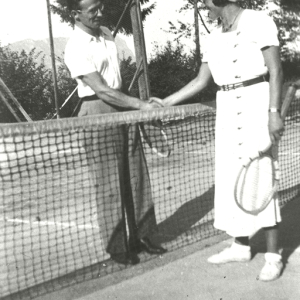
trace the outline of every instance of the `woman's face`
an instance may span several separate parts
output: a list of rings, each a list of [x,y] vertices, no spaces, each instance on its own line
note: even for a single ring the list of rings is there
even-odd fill
[[[215,6],[212,1],[213,0],[204,0],[204,3],[206,7],[209,11],[209,13],[208,15],[210,19],[214,21],[215,20],[221,16],[222,7]]]

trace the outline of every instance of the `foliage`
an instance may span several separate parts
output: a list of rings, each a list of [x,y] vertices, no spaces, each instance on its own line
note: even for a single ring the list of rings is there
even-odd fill
[[[300,32],[300,26],[299,28],[300,20],[299,14],[300,10],[300,4],[298,1],[288,0],[282,0],[280,5],[278,6],[276,10],[272,11],[271,15],[272,15],[276,23],[279,30],[279,38],[281,46],[281,55],[283,60],[293,62],[299,62],[300,58],[299,49],[294,49],[290,46],[296,41],[299,36]]]
[[[39,66],[36,61],[41,55],[40,53],[36,53],[34,49],[27,53],[24,50],[19,53],[12,51],[7,47],[0,47],[0,76],[24,109],[28,113],[31,118],[36,120],[44,118],[52,109],[51,98],[52,94],[51,89],[51,72],[45,68],[43,61]],[[1,110],[0,117],[1,122],[15,122],[16,120],[4,105],[3,101],[0,101]]]
[[[138,83],[134,83],[131,88],[131,84],[134,77],[135,73],[137,67],[135,62],[132,62],[132,58],[128,57],[127,59],[124,58],[120,63],[120,70],[122,78],[122,88],[124,93],[129,94],[136,97],[139,97]],[[130,91],[128,91],[129,89],[130,87]]]
[[[125,8],[127,3],[130,0],[104,0],[105,7],[104,10],[104,25],[112,30],[115,28]],[[51,6],[51,10],[56,14],[60,16],[62,22],[65,22],[73,26],[74,22],[67,8],[67,0],[56,0],[56,4]],[[132,33],[132,27],[130,15],[130,11],[128,9],[124,16],[123,22],[122,22],[120,30],[123,33],[129,34]],[[143,21],[152,11],[155,7],[155,4],[153,4],[143,8],[141,13]],[[148,4],[149,0],[140,0],[141,4]]]
[[[156,96],[160,98],[163,98],[177,91],[193,79],[196,77],[196,69],[194,61],[194,53],[186,54],[183,50],[183,46],[178,43],[173,48],[169,40],[164,48],[159,48],[156,44],[155,53],[149,63],[149,73],[152,96]],[[205,101],[211,100],[215,98],[215,86],[212,84],[208,89],[201,94],[201,97],[197,96],[190,100],[190,102]]]
[[[76,91],[68,101],[66,101],[74,91],[77,86],[77,82],[72,78],[68,69],[63,60],[58,60],[61,62],[58,66],[57,78],[58,90],[58,99],[60,110],[60,117],[64,118],[65,117],[70,117],[74,115],[74,112],[79,102],[79,99],[77,91]]]
[[[54,115],[55,111],[54,98],[54,93],[52,71],[46,68],[44,62],[38,63],[38,58],[41,58],[41,53],[36,53],[36,49],[32,49],[28,54],[24,51],[18,52],[13,51],[8,47],[0,47],[0,77],[4,82],[32,120],[38,120],[47,119]],[[58,68],[58,72],[57,76],[58,82],[58,97],[59,105],[61,105],[77,84],[70,78],[68,71],[62,63]],[[8,109],[4,102],[0,98],[0,123],[16,122],[16,119]],[[63,116],[70,115],[74,105],[68,105],[62,112]],[[13,104],[12,106],[19,117],[21,115]],[[8,100],[10,104],[14,103],[10,100]],[[23,116],[22,120],[25,120]]]
[[[300,33],[300,19],[299,15],[300,9],[300,0],[277,0],[272,1],[268,0],[245,0],[241,2],[241,6],[245,8],[257,10],[269,10],[279,30],[279,38],[281,46],[281,56],[284,61],[299,61],[300,57],[298,49],[292,49],[290,45],[291,42],[295,42]],[[184,23],[178,20],[178,24],[170,23],[170,27],[169,32],[173,33],[176,37],[175,40],[178,41],[182,37],[188,38],[192,36],[193,32],[193,24],[189,23]],[[210,20],[202,14],[206,9],[202,1],[198,1],[198,16],[204,19],[204,25],[211,24]],[[194,0],[185,0],[181,9],[181,11],[192,11]],[[206,30],[204,33],[201,34],[206,34]]]

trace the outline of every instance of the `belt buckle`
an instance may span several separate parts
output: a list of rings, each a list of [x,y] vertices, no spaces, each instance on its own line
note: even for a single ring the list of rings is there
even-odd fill
[[[229,91],[230,89],[230,85],[224,85],[223,88],[224,91]]]

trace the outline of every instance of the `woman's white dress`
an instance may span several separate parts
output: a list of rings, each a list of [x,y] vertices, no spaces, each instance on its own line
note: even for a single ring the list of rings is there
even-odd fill
[[[215,185],[215,227],[226,232],[233,237],[253,235],[260,227],[274,226],[281,221],[280,211],[277,197],[271,201],[267,208],[256,216],[244,212],[235,204],[234,195],[234,187],[236,178],[244,158],[265,148],[270,141],[268,130],[269,86],[268,81],[257,84],[228,91],[218,91],[217,97],[216,142],[216,151],[215,156],[216,162]],[[261,49],[268,46],[278,46],[277,30],[273,20],[264,13],[251,10],[244,10],[240,18],[237,29],[231,32],[223,33],[221,27],[216,28],[209,37],[205,54],[202,62],[207,62],[215,82],[220,86],[240,82],[266,74],[267,71]]]

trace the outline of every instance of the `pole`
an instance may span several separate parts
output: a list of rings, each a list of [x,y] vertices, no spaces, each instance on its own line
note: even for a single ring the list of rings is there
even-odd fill
[[[0,97],[3,101],[4,103],[13,115],[18,122],[22,122],[21,120],[10,105],[9,103],[6,99],[3,93],[0,90]]]
[[[46,0],[47,4],[48,21],[49,33],[49,37],[51,52],[52,68],[52,72],[54,87],[55,104],[56,110],[57,118],[60,118],[60,115],[58,101],[58,95],[57,78],[56,74],[55,57],[54,46],[52,30],[51,16],[50,7],[50,0]]]
[[[0,79],[0,88],[1,86],[6,93],[7,93],[11,100],[12,100],[19,110],[23,115],[27,121],[32,121],[32,120],[28,114],[26,112],[18,101],[14,96],[12,93],[1,78]],[[8,103],[7,101],[6,105]]]
[[[198,0],[194,0],[194,18],[195,36],[195,41],[196,47],[195,60],[196,72],[198,73],[201,63],[200,45],[200,36],[199,29],[198,12]]]
[[[147,60],[144,37],[142,21],[141,19],[140,4],[139,0],[134,0],[131,9],[131,17],[133,33],[135,50],[136,56],[136,63],[138,67],[142,61],[143,70],[142,74],[140,74],[138,82],[139,82],[139,86],[140,98],[143,100],[148,100],[150,96],[150,88],[148,72]]]

